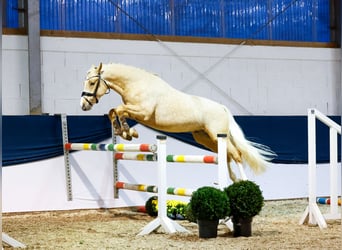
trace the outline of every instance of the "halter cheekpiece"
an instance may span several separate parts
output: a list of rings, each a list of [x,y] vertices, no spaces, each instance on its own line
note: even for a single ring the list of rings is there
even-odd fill
[[[95,76],[93,76],[86,79],[89,80],[96,77],[98,78],[95,84],[96,84],[95,88],[93,92],[93,93],[88,92],[84,91],[82,92],[81,97],[83,97],[88,103],[88,104],[92,106],[93,104],[85,97],[94,97],[96,101],[97,104],[98,102],[97,93],[101,80],[103,81],[107,88],[107,90],[105,94],[108,94],[110,92],[110,88],[108,84],[105,79],[102,78],[100,73]]]

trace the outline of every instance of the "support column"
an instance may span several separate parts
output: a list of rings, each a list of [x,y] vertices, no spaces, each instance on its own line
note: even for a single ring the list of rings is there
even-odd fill
[[[39,0],[31,0],[27,2],[27,17],[28,39],[28,46],[29,84],[29,94],[30,114],[42,114],[42,104],[41,67],[41,61],[40,38],[40,15]]]
[[[342,10],[342,5],[340,1],[335,1],[339,3],[338,14],[338,26],[339,44],[338,42],[340,49],[340,100],[339,109],[341,117],[341,128],[342,126],[342,47],[341,43],[342,39],[342,17],[341,18]],[[342,182],[342,145],[341,148],[341,160],[340,164],[341,170],[341,184]],[[341,236],[342,234],[342,211],[341,213]],[[340,135],[341,141],[341,145],[342,143],[342,132]],[[342,184],[341,186],[341,197],[342,195]]]
[[[3,13],[3,3],[0,3],[0,47],[1,48],[0,53],[0,115],[0,127],[1,125],[0,131],[0,135],[2,139],[2,23],[3,24],[2,20],[4,16]],[[0,185],[2,188],[2,154],[0,154],[0,160],[1,164],[0,169]],[[1,233],[2,231],[2,202],[1,201],[0,204],[1,213],[0,218],[0,223]],[[2,140],[0,142],[0,149],[2,152]],[[2,200],[2,191],[1,189],[0,195],[0,199]],[[1,238],[1,250],[2,248],[2,235],[0,236]]]

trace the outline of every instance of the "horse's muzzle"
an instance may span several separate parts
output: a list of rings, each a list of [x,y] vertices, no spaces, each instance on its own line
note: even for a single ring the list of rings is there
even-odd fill
[[[80,101],[80,105],[82,110],[85,111],[87,111],[91,109],[92,107],[92,105],[86,98],[82,97]]]

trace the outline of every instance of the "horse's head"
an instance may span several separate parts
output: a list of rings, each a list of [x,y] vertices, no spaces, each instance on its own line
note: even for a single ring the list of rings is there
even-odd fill
[[[83,111],[87,111],[91,109],[94,104],[98,103],[99,99],[105,94],[109,93],[110,88],[108,84],[105,79],[102,78],[101,74],[103,73],[102,68],[102,63],[99,63],[101,64],[97,67],[94,66],[88,71],[86,80],[84,82],[84,89],[81,96],[80,105]]]

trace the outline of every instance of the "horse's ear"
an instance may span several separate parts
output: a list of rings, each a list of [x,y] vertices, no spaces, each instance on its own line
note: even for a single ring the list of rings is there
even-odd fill
[[[102,61],[97,69],[99,75],[100,74],[101,74],[102,65]]]

